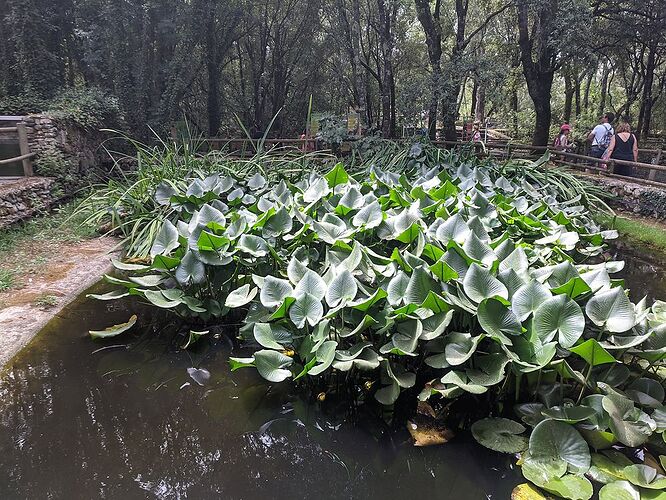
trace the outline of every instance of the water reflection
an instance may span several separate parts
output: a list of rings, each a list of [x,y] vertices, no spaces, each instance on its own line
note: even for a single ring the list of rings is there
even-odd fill
[[[626,263],[624,269],[612,278],[618,277],[625,280],[625,286],[630,289],[631,298],[635,303],[647,295],[648,303],[658,299],[666,301],[666,255],[648,247],[641,247],[634,244],[630,247],[620,241],[613,245],[609,254],[615,260],[622,260]]]
[[[126,320],[130,313],[105,303],[84,301],[66,310],[18,357],[0,379],[0,498],[138,498],[411,498],[418,496],[464,499],[508,498],[520,475],[510,467],[511,458],[489,453],[462,435],[443,447],[421,449],[412,447],[406,430],[390,431],[381,421],[363,412],[352,422],[289,393],[288,385],[268,386],[251,369],[230,373],[226,360],[230,350],[223,342],[186,353],[155,333],[139,338],[94,343],[87,338],[86,330]],[[192,367],[209,370],[210,378],[198,385],[187,372]]]

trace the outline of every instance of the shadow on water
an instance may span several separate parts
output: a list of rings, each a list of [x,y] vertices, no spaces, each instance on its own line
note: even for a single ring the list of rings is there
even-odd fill
[[[185,353],[157,331],[93,343],[86,331],[127,320],[133,305],[93,301],[82,298],[53,320],[0,376],[0,498],[124,498],[269,498],[284,499],[313,498],[441,498],[462,499],[509,498],[512,489],[519,481],[519,473],[511,467],[512,457],[490,453],[463,435],[444,446],[426,448],[413,448],[406,430],[388,432],[379,419],[365,415],[352,420],[304,399],[288,385],[269,386],[252,369],[230,373],[227,361],[231,347],[222,339]],[[187,372],[189,366],[208,370],[211,378],[199,385]]]
[[[640,246],[633,244],[629,246],[618,241],[611,248],[610,254],[614,260],[622,260],[626,263],[624,268],[620,273],[612,276],[624,279],[626,288],[629,288],[632,301],[636,302],[647,296],[648,304],[657,299],[666,300],[666,254],[646,246]]]

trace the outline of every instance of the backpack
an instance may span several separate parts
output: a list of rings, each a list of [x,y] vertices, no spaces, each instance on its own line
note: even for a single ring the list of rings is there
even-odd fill
[[[608,124],[606,123],[605,123],[601,125],[603,125],[606,132],[601,141],[599,143],[598,141],[598,146],[602,148],[608,148],[609,145],[613,136],[613,127]],[[606,125],[609,125],[609,127],[606,127]]]

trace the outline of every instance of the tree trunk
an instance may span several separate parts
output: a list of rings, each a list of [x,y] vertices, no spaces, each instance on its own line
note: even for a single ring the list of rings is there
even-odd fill
[[[533,145],[546,146],[549,141],[549,132],[551,121],[551,105],[550,101],[554,72],[557,66],[556,53],[553,48],[548,42],[554,26],[557,9],[557,1],[544,3],[534,21],[534,25],[530,30],[528,2],[521,0],[518,4],[519,45],[521,50],[521,60],[529,94],[534,104],[536,118],[532,141]],[[536,55],[536,61],[532,58]]]
[[[477,95],[478,95],[479,87],[478,81],[477,79],[473,79],[473,84],[471,101],[470,112],[471,115],[475,115],[476,111]],[[463,94],[465,90],[466,89],[463,89]]]
[[[207,78],[208,85],[207,102],[208,126],[208,133],[211,138],[217,135],[221,122],[221,114],[219,98],[220,91],[219,84],[219,73],[217,47],[215,19],[215,1],[209,0],[207,4],[208,18],[206,21],[206,33],[205,38]]]
[[[485,114],[486,100],[485,87],[481,85],[478,89],[478,94],[476,104],[474,109],[475,119],[481,122],[485,121]]]
[[[589,99],[592,81],[594,75],[596,71],[590,71],[587,77],[583,99],[583,109],[586,113],[589,109]]]
[[[518,118],[519,107],[518,102],[518,91],[514,83],[512,90],[511,88],[510,101],[512,114],[513,132],[514,136],[517,136],[518,134],[519,123]]]
[[[654,75],[656,64],[656,52],[652,46],[649,49],[645,70],[645,77],[642,95],[642,99],[637,127],[637,135],[643,139],[647,139],[650,127],[653,101],[652,94],[652,90],[654,79]]]
[[[601,93],[599,105],[598,110],[598,115],[601,116],[605,113],[606,102],[608,89],[608,68],[605,62],[602,67],[602,73],[603,73],[601,85]]]
[[[580,117],[581,113],[581,89],[582,77],[581,73],[577,69],[574,81],[574,94],[575,112],[575,116],[577,120]]]
[[[381,31],[380,35],[381,39],[382,77],[382,84],[380,90],[381,94],[382,116],[381,120],[382,137],[391,139],[394,135],[394,127],[392,123],[392,105],[391,88],[395,85],[393,72],[392,55],[393,48],[391,28],[392,28],[392,17],[388,11],[384,0],[377,0],[378,9],[381,26]]]
[[[431,70],[431,92],[428,113],[428,135],[431,140],[435,140],[436,136],[438,104],[440,98],[441,78],[442,74],[441,65],[442,48],[441,45],[441,27],[439,21],[439,0],[436,5],[434,15],[430,8],[430,4],[429,0],[415,0],[415,4],[418,18],[423,28],[425,34],[425,38]]]
[[[565,90],[565,98],[563,114],[563,123],[570,123],[571,119],[572,110],[573,104],[573,98],[575,90],[574,87],[570,71],[566,68],[564,72]]]

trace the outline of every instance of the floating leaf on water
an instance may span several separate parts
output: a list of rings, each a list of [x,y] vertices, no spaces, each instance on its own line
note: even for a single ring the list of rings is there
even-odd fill
[[[137,315],[132,315],[127,322],[116,325],[109,327],[104,330],[100,331],[89,331],[90,336],[94,339],[103,338],[107,338],[114,337],[129,330],[136,324],[137,320]]]
[[[198,385],[203,386],[210,378],[210,374],[208,370],[204,369],[199,369],[192,367],[187,368],[187,373]]]
[[[616,481],[607,484],[602,487],[599,492],[599,500],[641,500],[641,496],[639,491],[637,488],[627,481]]]
[[[515,487],[512,491],[511,496],[511,500],[548,500],[549,497],[544,496],[536,487],[528,483],[522,483]]]
[[[587,443],[573,426],[560,421],[546,420],[539,423],[534,429],[529,439],[529,449],[531,457],[536,460],[561,460],[566,462],[573,473],[585,473],[589,469],[591,457]]]
[[[521,452],[527,449],[528,443],[527,437],[520,435],[525,432],[525,427],[514,421],[504,418],[486,418],[476,422],[471,426],[471,431],[476,441],[487,448],[504,453],[516,453]]]
[[[407,428],[414,441],[414,446],[420,447],[444,444],[451,440],[454,436],[454,432],[433,420],[434,421],[425,423],[425,419],[419,419],[414,422],[407,420]]]

